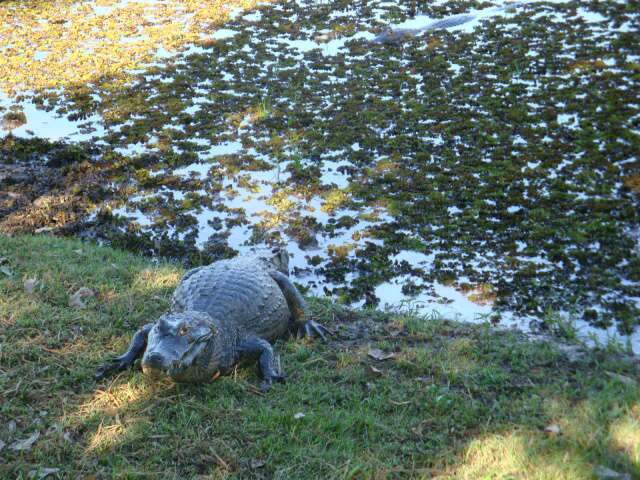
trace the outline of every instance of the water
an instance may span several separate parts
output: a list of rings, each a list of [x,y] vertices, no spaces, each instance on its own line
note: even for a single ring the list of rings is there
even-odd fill
[[[481,11],[440,2],[426,7],[423,14],[410,15],[411,2],[366,4],[356,2],[341,11],[331,4],[283,3],[241,15],[220,29],[202,36],[208,43],[192,46],[176,56],[163,49],[148,69],[138,68],[135,81],[117,91],[102,90],[90,107],[80,99],[61,100],[68,112],[83,108],[91,113],[78,122],[37,108],[29,99],[21,104],[29,122],[11,135],[94,142],[128,159],[127,187],[106,200],[115,217],[127,219],[142,235],[220,254],[243,253],[257,245],[287,244],[294,280],[315,294],[329,294],[350,303],[417,309],[467,321],[489,321],[499,313],[502,323],[524,327],[543,318],[569,317],[585,335],[594,333],[602,342],[615,333],[617,325],[636,324],[640,297],[637,237],[631,233],[637,223],[638,197],[630,186],[636,167],[638,102],[634,97],[633,63],[640,52],[625,36],[637,33],[638,17],[614,2],[586,6],[570,2],[527,2],[508,9],[503,1]],[[371,42],[383,24],[422,32],[394,47]],[[474,14],[474,21],[430,32],[428,26],[448,16]],[[14,103],[6,96],[0,98],[0,108]],[[122,175],[114,174],[113,185],[122,185]],[[631,339],[636,351],[640,346],[637,333]],[[131,106],[140,91],[144,99]]]

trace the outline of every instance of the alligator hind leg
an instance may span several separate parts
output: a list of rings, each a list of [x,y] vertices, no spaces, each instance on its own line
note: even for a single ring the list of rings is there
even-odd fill
[[[306,336],[312,337],[315,335],[320,337],[324,340],[327,341],[326,335],[334,335],[331,331],[322,325],[312,320],[308,320],[303,324],[299,327],[298,334],[303,337]]]
[[[303,337],[306,336],[312,337],[317,335],[326,341],[326,335],[332,335],[332,332],[323,326],[312,320],[308,319],[308,309],[305,300],[287,276],[278,271],[270,272],[271,277],[276,281],[285,297],[293,319],[294,327],[298,335]]]
[[[258,361],[261,374],[263,378],[263,382],[260,387],[262,391],[267,391],[275,381],[284,382],[284,377],[281,371],[278,357],[274,354],[273,349],[270,343],[263,339],[257,338],[250,338],[241,342],[238,346],[238,351],[239,359],[243,360],[248,358],[252,359],[258,357]]]
[[[108,374],[126,369],[131,367],[137,358],[141,357],[146,347],[148,334],[151,329],[154,325],[153,322],[145,325],[134,334],[129,347],[126,352],[119,356],[109,360],[96,371],[94,378],[97,380],[104,378]]]

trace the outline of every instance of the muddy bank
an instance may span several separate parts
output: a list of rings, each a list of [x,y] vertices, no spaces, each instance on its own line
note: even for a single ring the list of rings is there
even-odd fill
[[[81,223],[97,204],[101,203],[106,197],[103,185],[107,174],[100,165],[94,162],[97,151],[93,151],[86,145],[82,146],[48,142],[43,140],[28,141],[8,135],[0,141],[0,230],[8,234],[34,232],[52,232],[70,234],[78,232]]]
[[[197,249],[192,243],[151,238],[125,219],[113,217],[108,203],[126,197],[129,186],[127,180],[134,176],[136,167],[152,164],[157,160],[151,156],[134,160],[86,143],[67,143],[63,141],[52,142],[41,139],[28,140],[9,136],[0,141],[0,232],[9,235],[28,233],[47,233],[65,236],[75,236],[91,239],[148,255],[174,258],[188,267],[208,263],[223,256],[220,251],[210,254]]]

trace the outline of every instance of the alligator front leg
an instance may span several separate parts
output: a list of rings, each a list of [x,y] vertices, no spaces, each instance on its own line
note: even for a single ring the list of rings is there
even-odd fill
[[[262,391],[266,391],[270,388],[274,381],[283,382],[285,377],[281,373],[278,359],[274,353],[272,347],[268,341],[258,338],[250,338],[241,342],[238,346],[238,352],[239,360],[250,359],[256,359],[257,357],[263,381],[260,387]]]
[[[94,378],[97,380],[104,378],[108,374],[126,369],[131,367],[137,358],[141,357],[146,347],[148,334],[154,325],[154,323],[150,323],[145,325],[135,333],[128,349],[126,352],[119,356],[109,360],[96,371]]]

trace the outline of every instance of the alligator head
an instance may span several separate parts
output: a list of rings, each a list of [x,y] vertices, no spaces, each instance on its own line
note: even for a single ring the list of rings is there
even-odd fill
[[[141,364],[144,374],[154,378],[166,375],[170,376],[173,380],[181,382],[202,381],[214,374],[215,366],[211,367],[212,354],[215,348],[218,325],[207,313],[192,311],[178,313],[168,313],[159,318],[149,333],[147,340],[147,345]]]

